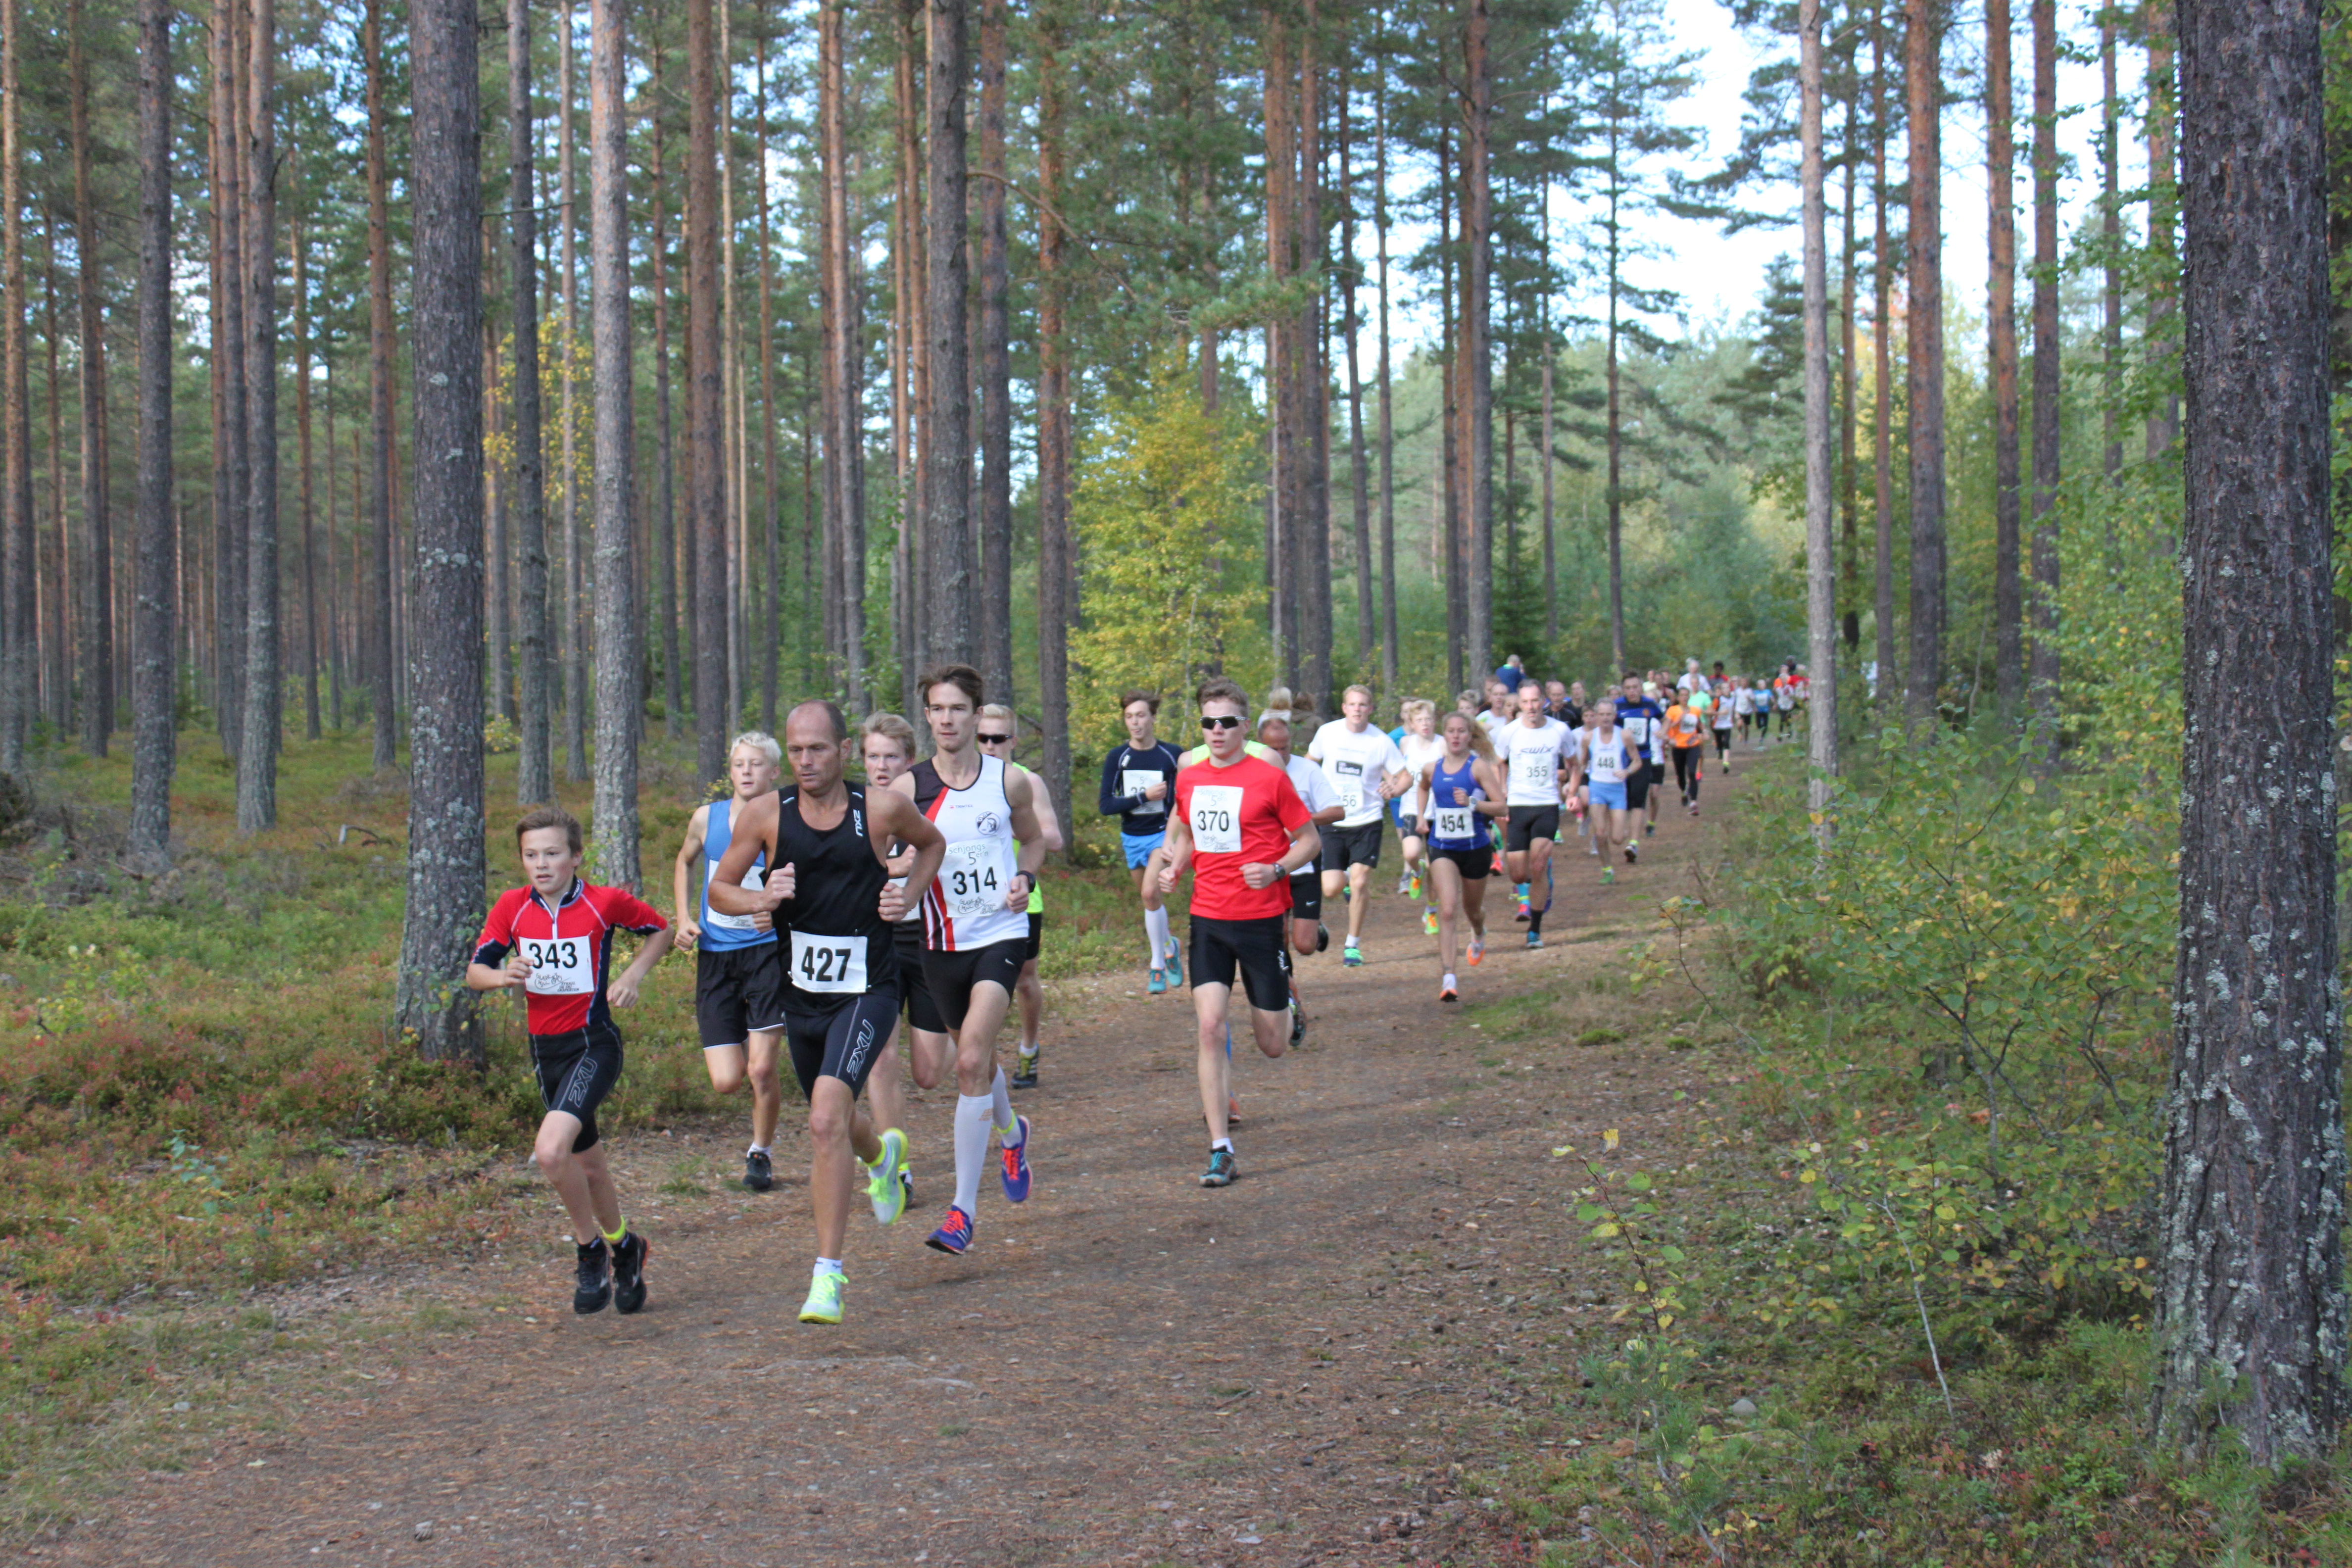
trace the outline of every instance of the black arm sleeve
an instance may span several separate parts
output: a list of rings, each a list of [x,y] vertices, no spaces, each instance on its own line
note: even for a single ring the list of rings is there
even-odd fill
[[[1114,795],[1114,787],[1118,778],[1117,763],[1124,748],[1116,748],[1105,756],[1101,773],[1098,806],[1099,814],[1108,816],[1121,816],[1133,809],[1137,802],[1135,797]]]

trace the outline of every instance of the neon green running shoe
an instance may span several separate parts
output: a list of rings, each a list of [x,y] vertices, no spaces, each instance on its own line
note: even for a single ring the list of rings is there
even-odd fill
[[[907,1154],[907,1137],[900,1129],[891,1128],[881,1135],[881,1152],[876,1162],[866,1167],[869,1176],[866,1190],[878,1224],[887,1226],[901,1218],[908,1203],[907,1183],[901,1179]]]
[[[799,1313],[799,1321],[807,1323],[840,1324],[844,1315],[843,1297],[846,1276],[836,1272],[817,1272],[813,1275],[811,1290]]]

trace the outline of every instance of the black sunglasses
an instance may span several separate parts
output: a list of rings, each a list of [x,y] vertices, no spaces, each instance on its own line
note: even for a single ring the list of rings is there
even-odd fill
[[[1205,716],[1201,719],[1201,725],[1203,731],[1239,728],[1244,721],[1240,716],[1229,715]]]
[[[977,735],[979,742],[991,744],[1010,743],[1014,738],[1010,734],[995,734],[982,732]]]

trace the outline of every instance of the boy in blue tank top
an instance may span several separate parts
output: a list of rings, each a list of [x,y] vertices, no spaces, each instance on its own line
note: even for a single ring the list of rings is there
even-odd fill
[[[781,1110],[779,1052],[783,1025],[784,978],[773,924],[766,914],[735,915],[713,911],[708,891],[709,878],[729,846],[734,817],[747,804],[776,791],[782,770],[782,749],[773,738],[757,731],[736,736],[729,756],[730,796],[695,809],[674,866],[673,887],[678,945],[697,953],[696,1013],[706,1065],[715,1089],[730,1094],[749,1084],[752,1103],[752,1136],[745,1158],[744,1186],[758,1193],[773,1185],[771,1149]],[[742,880],[747,889],[762,887],[766,867],[761,861]]]

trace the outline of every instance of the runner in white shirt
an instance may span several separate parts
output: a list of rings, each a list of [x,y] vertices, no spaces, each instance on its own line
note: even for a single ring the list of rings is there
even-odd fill
[[[1570,731],[1565,724],[1546,715],[1542,689],[1524,683],[1519,689],[1517,720],[1494,736],[1503,771],[1507,807],[1506,847],[1509,873],[1523,889],[1517,917],[1528,921],[1527,947],[1541,948],[1540,921],[1551,904],[1550,857],[1559,826]],[[1545,885],[1541,908],[1533,907],[1532,885],[1540,879]]]
[[[1628,806],[1627,781],[1636,768],[1644,766],[1623,730],[1615,723],[1615,701],[1604,696],[1588,710],[1589,726],[1580,732],[1577,765],[1585,784],[1594,838],[1603,862],[1603,882],[1614,882],[1614,873],[1609,852],[1622,845],[1628,863],[1634,863],[1635,813]]]
[[[1370,873],[1377,868],[1386,803],[1412,785],[1402,753],[1388,734],[1369,725],[1373,695],[1366,686],[1350,685],[1343,694],[1342,718],[1322,725],[1308,747],[1307,757],[1318,763],[1348,812],[1339,823],[1321,829],[1322,892],[1325,899],[1339,896],[1344,886],[1350,900],[1342,963],[1350,968],[1363,963],[1359,938],[1367,904]]]
[[[1406,871],[1400,887],[1400,896],[1423,900],[1424,933],[1435,934],[1436,914],[1433,887],[1428,882],[1429,862],[1424,823],[1416,812],[1416,797],[1410,793],[1396,799],[1393,809],[1399,827]],[[1444,751],[1444,742],[1438,737],[1433,703],[1423,699],[1411,699],[1402,704],[1403,734],[1396,738],[1409,773],[1418,780],[1430,760]]]
[[[1285,969],[1290,975],[1291,1043],[1295,1047],[1304,1041],[1307,1022],[1297,984],[1293,951],[1302,955],[1318,952],[1328,946],[1328,933],[1321,920],[1320,867],[1313,861],[1289,876],[1292,902],[1289,945],[1284,952]],[[1318,829],[1340,821],[1346,809],[1318,765],[1290,753],[1292,729],[1288,721],[1271,713],[1260,721],[1256,738],[1284,768]]]

